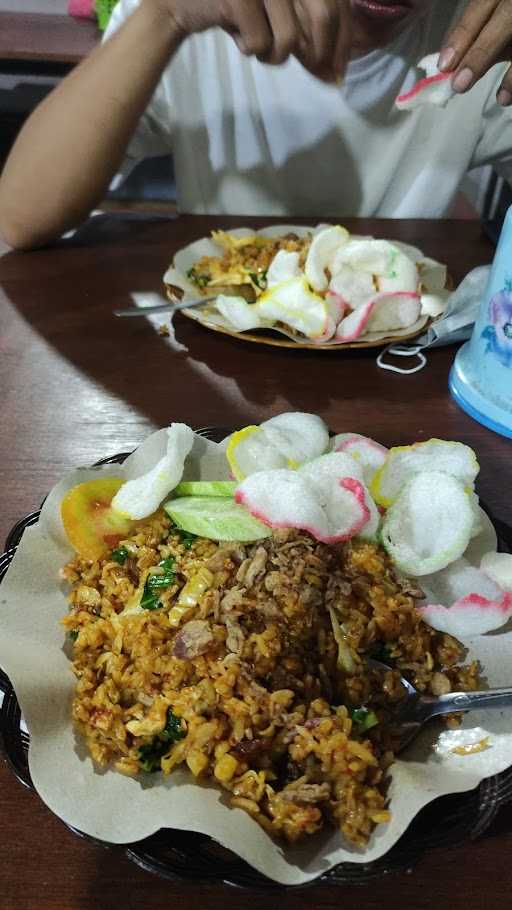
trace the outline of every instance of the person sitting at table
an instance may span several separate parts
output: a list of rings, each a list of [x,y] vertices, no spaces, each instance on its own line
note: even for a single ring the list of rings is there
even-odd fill
[[[215,214],[410,217],[441,217],[447,213],[463,175],[472,168],[492,162],[506,177],[512,175],[512,71],[499,63],[512,37],[512,3],[507,0],[313,0],[119,0],[105,42],[74,70],[29,118],[15,144],[0,180],[0,233],[13,248],[30,248],[50,241],[81,222],[102,199],[116,173],[126,174],[142,158],[173,152],[179,211]],[[395,109],[394,98],[417,79],[416,63],[425,55],[443,49],[440,68],[457,71],[452,85],[459,94],[444,110],[427,105],[411,114]]]

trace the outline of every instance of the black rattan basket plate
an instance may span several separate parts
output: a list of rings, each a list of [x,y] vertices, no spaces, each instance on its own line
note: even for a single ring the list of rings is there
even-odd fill
[[[378,860],[365,864],[343,863],[305,887],[326,884],[363,884],[387,874],[410,870],[426,852],[435,847],[451,847],[477,837],[490,825],[501,805],[512,799],[512,768],[499,775],[486,779],[473,791],[441,797],[428,805],[417,815],[407,830],[390,851]],[[242,860],[205,835],[168,829],[162,829],[144,840],[123,846],[101,843],[104,847],[123,851],[128,858],[141,868],[168,879],[195,882],[216,882],[244,888],[279,889],[283,887],[267,879]],[[21,728],[21,713],[14,691],[7,676],[0,669],[0,691],[5,693],[0,715],[0,735],[7,762],[20,782],[33,790],[28,764],[29,737]],[[5,552],[0,557],[0,583],[5,575],[26,528],[38,522],[40,511],[35,511],[17,523],[7,538]],[[512,529],[490,516],[497,530],[500,551],[512,552]],[[229,431],[219,428],[205,428],[199,432],[216,441],[225,437]],[[122,463],[129,453],[124,453],[102,460],[97,464]],[[70,827],[75,834],[97,843],[94,839]]]

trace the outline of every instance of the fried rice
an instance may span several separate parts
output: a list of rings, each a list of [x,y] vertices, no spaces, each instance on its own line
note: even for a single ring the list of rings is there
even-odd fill
[[[414,607],[422,593],[415,584],[399,576],[382,548],[361,540],[330,547],[299,531],[280,530],[256,544],[220,543],[182,535],[162,510],[137,526],[117,551],[94,563],[77,556],[61,572],[71,586],[69,614],[62,620],[72,641],[73,668],[77,681],[72,711],[74,723],[96,764],[133,776],[153,770],[167,775],[184,763],[196,778],[213,778],[229,795],[231,805],[249,813],[270,834],[293,842],[330,824],[338,827],[349,842],[364,847],[375,825],[389,821],[387,791],[395,744],[388,711],[405,695],[399,680],[402,673],[422,692],[438,695],[453,689],[476,689],[477,664],[462,665],[463,648],[456,640],[425,625]],[[391,669],[368,669],[368,657],[382,659]],[[152,578],[157,595],[144,598]]]
[[[299,264],[303,269],[311,242],[311,233],[301,237],[292,232],[278,237],[269,237],[258,235],[240,237],[221,231],[213,231],[212,240],[223,250],[220,256],[203,256],[193,264],[187,275],[190,281],[198,287],[200,293],[206,296],[214,289],[216,293],[236,293],[253,303],[266,287],[266,277],[269,266],[279,251],[294,252],[299,253]]]

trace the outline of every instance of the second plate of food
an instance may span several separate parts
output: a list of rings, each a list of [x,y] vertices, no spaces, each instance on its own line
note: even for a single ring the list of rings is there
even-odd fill
[[[451,290],[446,266],[430,258],[416,247],[397,241],[352,235],[341,225],[298,226],[293,225],[272,225],[257,231],[242,227],[228,233],[220,230],[179,250],[163,278],[170,300],[192,301],[204,296],[206,304],[183,311],[185,315],[211,330],[256,343],[281,347],[326,350],[345,348],[376,347],[417,337],[436,318],[444,312]]]

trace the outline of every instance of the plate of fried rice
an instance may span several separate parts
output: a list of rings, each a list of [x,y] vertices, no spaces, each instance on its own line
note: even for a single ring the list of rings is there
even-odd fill
[[[402,674],[423,694],[472,690],[501,682],[499,660],[512,646],[506,627],[489,637],[512,611],[501,564],[501,584],[474,565],[496,550],[496,537],[489,521],[471,505],[475,523],[466,542],[456,535],[439,546],[425,537],[416,569],[403,573],[410,551],[394,556],[398,535],[389,543],[388,524],[409,504],[419,477],[427,474],[422,459],[435,457],[453,482],[464,484],[475,462],[467,447],[436,440],[399,452],[352,433],[332,438],[312,415],[291,415],[233,434],[217,446],[178,424],[149,438],[125,464],[79,470],[56,486],[46,501],[38,526],[27,530],[2,588],[6,595],[0,660],[14,685],[31,734],[30,770],[36,789],[54,812],[78,830],[113,843],[133,842],[163,827],[206,833],[275,881],[291,885],[308,882],[342,862],[369,863],[390,850],[422,807],[440,795],[467,791],[512,764],[509,713],[449,718],[446,724],[427,728],[404,757],[397,757],[391,714],[403,698]],[[454,604],[431,604],[431,593],[447,586],[462,559],[471,567],[470,592],[459,590]],[[343,488],[344,521],[327,504],[326,489],[331,482]],[[362,496],[378,504],[404,484],[392,505],[361,509]],[[41,608],[29,617],[19,606],[37,597]],[[290,506],[290,485],[302,484],[298,502]],[[427,575],[424,566],[448,559],[452,561]],[[456,749],[465,736],[483,748]],[[267,479],[272,489],[272,507],[265,506]],[[475,613],[476,598],[484,599],[483,584],[487,606]],[[30,660],[20,660],[20,635]]]
[[[130,775],[161,771],[168,776],[181,764],[196,778],[212,778],[225,790],[229,804],[246,812],[272,836],[292,843],[327,826],[336,826],[353,846],[364,847],[377,824],[388,824],[387,773],[393,762],[393,737],[386,729],[386,712],[404,697],[399,671],[405,670],[419,691],[434,695],[477,688],[478,674],[476,661],[464,662],[464,647],[453,638],[428,627],[415,612],[415,589],[399,577],[386,554],[372,543],[349,543],[338,552],[298,531],[277,530],[264,544],[222,544],[200,538],[183,541],[166,515],[161,513],[122,542],[130,554],[122,566],[108,556],[93,565],[78,556],[64,567],[63,576],[71,585],[70,612],[62,622],[74,641],[72,668],[78,680],[72,711],[75,725],[96,765]],[[176,579],[160,596],[161,608],[118,620],[119,604],[128,602],[148,571],[172,558]],[[186,587],[204,590],[193,619],[181,629],[169,627],[169,607]],[[338,651],[329,611],[334,606],[346,633],[348,673],[339,674]],[[366,655],[384,658],[395,670],[361,672]]]
[[[168,298],[182,302],[205,298],[205,305],[183,310],[184,314],[212,330],[257,343],[292,348],[327,349],[345,347],[372,347],[415,337],[435,318],[444,313],[451,285],[446,266],[432,259],[416,247],[396,241],[351,235],[342,225],[320,225],[313,227],[290,225],[274,225],[257,231],[241,228],[229,232],[218,230],[178,251],[163,278]]]

